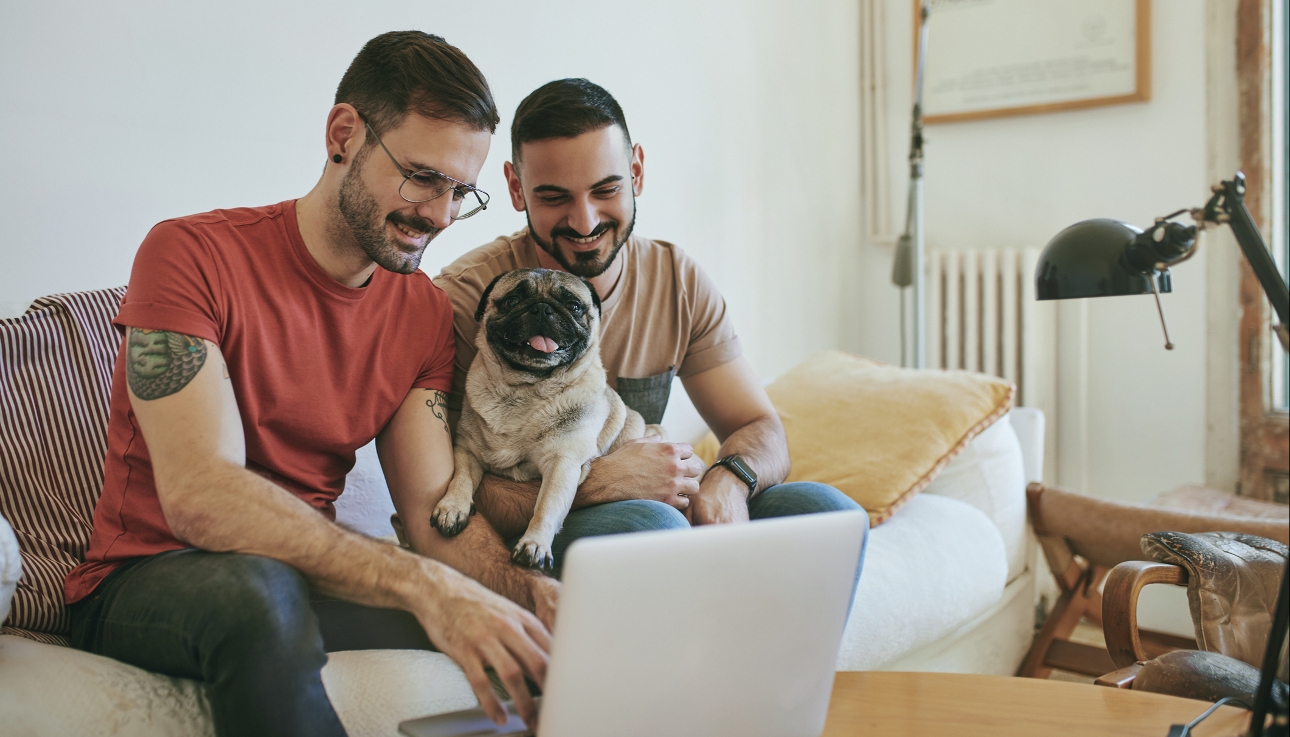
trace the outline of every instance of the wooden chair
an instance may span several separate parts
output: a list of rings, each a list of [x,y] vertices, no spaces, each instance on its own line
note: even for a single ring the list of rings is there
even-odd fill
[[[1194,533],[1219,530],[1248,533],[1285,541],[1288,534],[1284,520],[1234,516],[1210,511],[1215,507],[1203,507],[1207,513],[1151,505],[1114,502],[1032,482],[1026,491],[1030,521],[1061,593],[1016,675],[1046,679],[1054,668],[1090,676],[1103,676],[1117,669],[1113,654],[1102,648],[1068,640],[1082,617],[1103,628],[1103,601],[1098,589],[1110,569],[1129,560],[1147,563],[1139,588],[1153,582],[1185,583],[1185,573],[1180,581],[1177,567],[1153,568],[1164,564],[1149,563],[1139,547],[1140,538],[1147,533],[1165,530]],[[1136,611],[1132,611],[1137,651],[1154,658],[1171,650],[1197,647],[1194,640],[1136,627]]]

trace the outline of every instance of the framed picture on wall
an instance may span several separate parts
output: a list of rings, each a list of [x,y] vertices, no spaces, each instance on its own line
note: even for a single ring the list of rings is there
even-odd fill
[[[924,121],[929,124],[1048,112],[1143,101],[1150,99],[1150,0],[930,0],[927,56],[924,85]],[[921,0],[914,0],[915,60],[921,21]]]

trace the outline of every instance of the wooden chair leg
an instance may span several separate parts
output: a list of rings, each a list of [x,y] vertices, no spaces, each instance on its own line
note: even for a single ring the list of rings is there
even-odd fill
[[[1102,596],[1099,589],[1103,580],[1109,572],[1109,568],[1097,567],[1094,571],[1090,582],[1087,588],[1089,595],[1086,599],[1086,605],[1084,615],[1090,622],[1099,628],[1103,627],[1102,618]]]
[[[1088,604],[1088,597],[1083,596],[1083,586],[1074,586],[1063,592],[1054,606],[1017,673],[1018,676],[1045,679],[1051,674],[1052,668],[1046,665],[1044,661],[1054,640],[1065,640],[1071,635],[1086,611]]]

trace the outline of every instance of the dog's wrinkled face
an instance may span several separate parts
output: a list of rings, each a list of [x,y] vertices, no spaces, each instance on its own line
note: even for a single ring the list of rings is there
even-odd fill
[[[593,287],[584,279],[562,271],[542,269],[523,269],[498,276],[483,293],[476,316],[489,344],[499,359],[514,370],[539,376],[545,376],[560,368],[574,364],[592,347],[598,334],[600,302]]]

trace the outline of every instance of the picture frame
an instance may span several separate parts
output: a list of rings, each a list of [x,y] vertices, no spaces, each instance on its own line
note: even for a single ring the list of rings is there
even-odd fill
[[[928,43],[923,94],[924,123],[936,124],[1045,113],[1147,101],[1151,92],[1151,0],[929,0]],[[922,0],[914,0],[914,64],[917,71],[917,49],[922,20]]]

